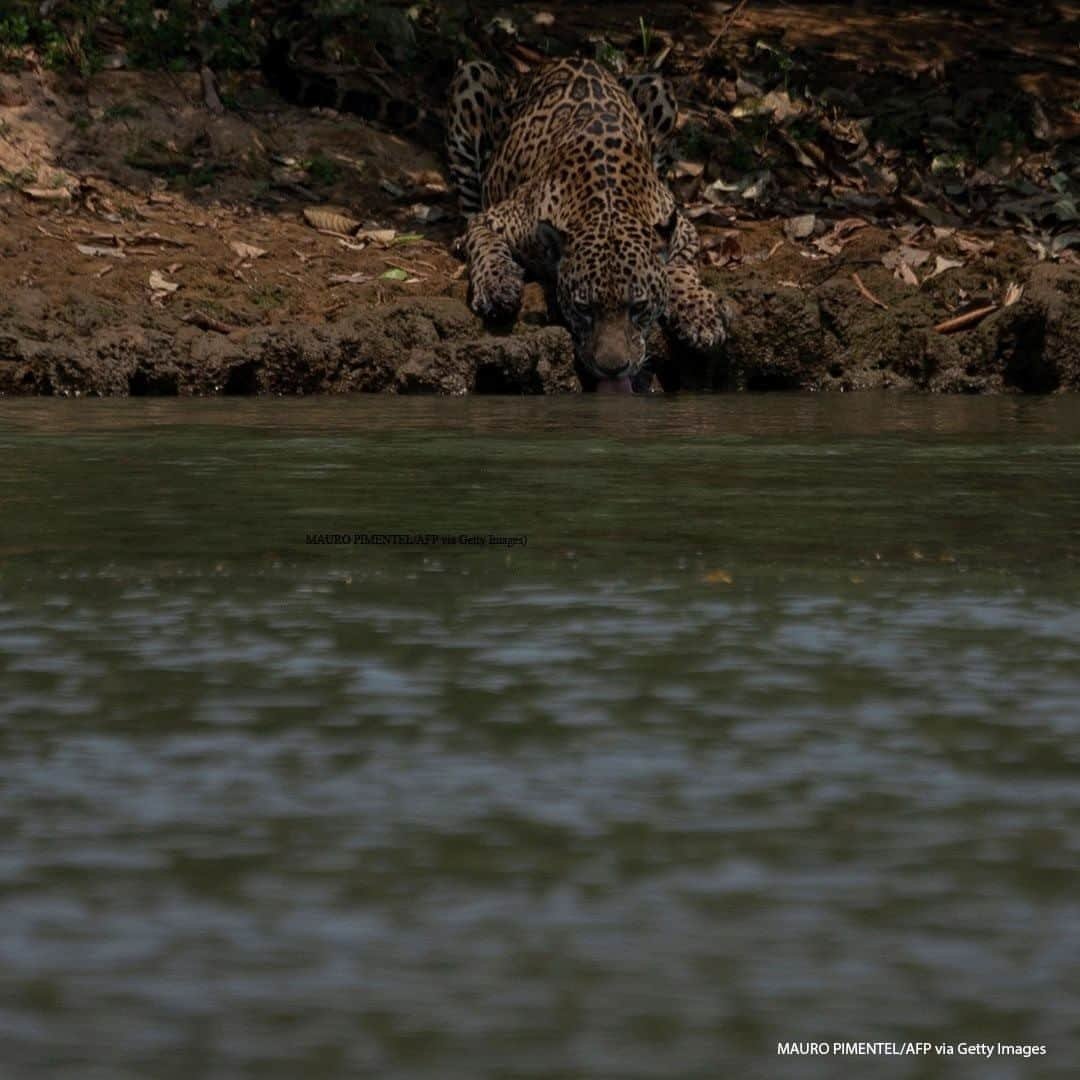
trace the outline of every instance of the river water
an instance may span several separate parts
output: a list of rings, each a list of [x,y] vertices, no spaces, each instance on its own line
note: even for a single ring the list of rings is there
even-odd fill
[[[18,1078],[373,1077],[415,1080],[886,1076],[1075,1077],[1080,1047],[1080,400],[777,395],[649,398],[0,402],[0,1073]],[[1039,1058],[782,1059],[779,1040],[1044,1044]],[[454,537],[455,543],[378,542],[388,535]]]

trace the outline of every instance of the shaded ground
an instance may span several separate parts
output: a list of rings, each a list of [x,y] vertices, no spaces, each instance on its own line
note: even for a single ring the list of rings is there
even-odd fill
[[[1075,22],[1074,4],[1038,5],[1018,15],[992,5],[976,15],[928,6],[897,15],[888,6],[761,3],[730,12],[725,5],[553,5],[502,8],[501,22],[480,17],[470,31],[486,52],[522,69],[546,53],[594,52],[616,67],[658,66],[673,79],[684,105],[682,155],[672,181],[703,235],[705,275],[735,311],[732,341],[719,355],[657,357],[658,380],[666,387],[855,389],[881,386],[951,391],[1080,389],[1080,283],[1075,144],[1080,127],[1080,68],[1060,44]],[[549,326],[535,286],[513,337],[488,335],[464,307],[464,270],[451,251],[461,226],[429,125],[398,135],[335,108],[307,106],[298,86],[245,73],[217,76],[225,111],[215,112],[198,72],[102,71],[85,78],[43,70],[29,53],[0,77],[0,393],[218,393],[346,391],[549,392],[578,390],[566,332]],[[411,92],[437,125],[439,63],[411,80],[370,45],[364,62],[390,93]],[[306,56],[316,74],[355,69]]]

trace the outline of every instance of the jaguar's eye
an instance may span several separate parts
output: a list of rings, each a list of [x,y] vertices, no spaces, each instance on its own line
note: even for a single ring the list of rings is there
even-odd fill
[[[591,307],[587,298],[579,296],[572,298],[571,302],[575,315],[581,319],[586,320],[590,319],[592,314]]]
[[[631,302],[629,310],[632,320],[637,323],[643,322],[647,320],[651,311],[651,303],[646,299],[640,299]]]

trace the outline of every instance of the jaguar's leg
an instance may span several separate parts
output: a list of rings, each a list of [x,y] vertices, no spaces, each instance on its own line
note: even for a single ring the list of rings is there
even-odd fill
[[[449,112],[447,124],[447,155],[452,179],[457,189],[462,213],[468,216],[477,213],[482,209],[482,182],[487,163],[494,147],[501,137],[505,122],[505,108],[509,95],[505,81],[491,64],[474,60],[460,66],[452,82],[449,93]]]
[[[678,116],[678,107],[670,83],[659,74],[638,74],[624,77],[622,82],[643,118],[652,143],[654,167],[661,176],[665,175],[673,163],[673,136]]]
[[[509,199],[471,218],[465,234],[464,247],[469,265],[469,304],[474,312],[489,322],[506,323],[515,319],[522,303],[525,274],[519,255],[528,244],[536,227],[535,203],[527,191],[520,191]]]
[[[666,267],[669,287],[669,302],[665,325],[668,333],[678,341],[700,350],[712,349],[724,342],[727,336],[727,321],[718,297],[701,282],[696,265],[699,243],[695,227],[680,213],[676,212]]]

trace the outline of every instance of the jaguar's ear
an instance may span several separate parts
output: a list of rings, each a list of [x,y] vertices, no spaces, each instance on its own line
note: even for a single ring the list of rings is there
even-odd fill
[[[657,241],[656,251],[662,261],[667,262],[669,257],[677,223],[677,210],[673,208],[667,220],[655,225]]]
[[[549,221],[545,219],[538,223],[536,235],[546,261],[552,264],[556,264],[562,259],[565,243],[564,233]]]

